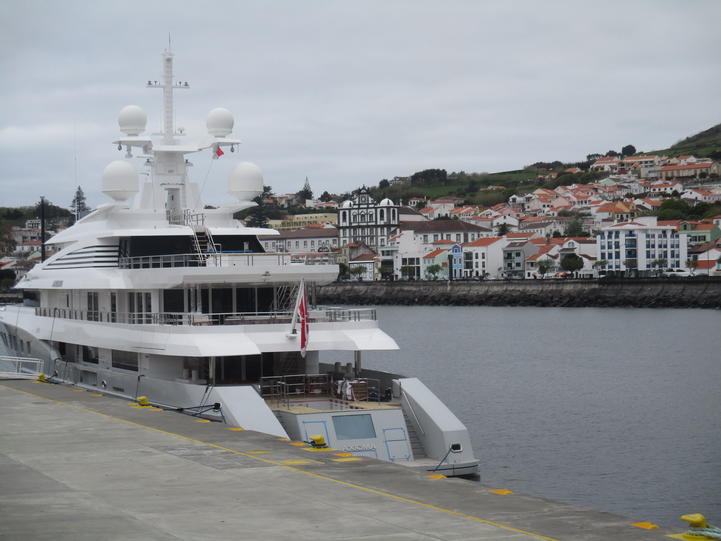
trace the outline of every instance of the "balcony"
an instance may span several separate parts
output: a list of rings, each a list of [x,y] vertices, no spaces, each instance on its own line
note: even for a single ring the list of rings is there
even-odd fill
[[[35,316],[103,323],[156,325],[179,325],[202,326],[233,325],[276,324],[290,323],[293,316],[292,311],[262,312],[221,313],[173,312],[135,312],[131,313],[125,312],[92,311],[58,308],[36,307]],[[373,321],[377,320],[376,310],[371,308],[357,309],[331,308],[310,310],[309,319],[310,323],[330,322]]]

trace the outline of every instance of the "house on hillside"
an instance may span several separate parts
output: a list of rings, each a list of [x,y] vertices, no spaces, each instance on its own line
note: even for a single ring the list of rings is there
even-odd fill
[[[497,279],[502,277],[503,267],[503,249],[508,241],[502,237],[485,237],[462,245],[463,257],[463,276],[466,278],[486,278]]]

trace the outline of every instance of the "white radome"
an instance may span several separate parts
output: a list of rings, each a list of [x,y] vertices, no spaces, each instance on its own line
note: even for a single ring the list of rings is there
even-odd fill
[[[248,162],[242,162],[235,165],[230,171],[228,181],[228,192],[242,201],[249,201],[258,196],[263,192],[263,177],[260,168],[255,164]]]
[[[228,135],[232,132],[234,124],[234,119],[231,112],[224,108],[215,108],[208,113],[206,123],[209,134],[215,137],[224,137]]]
[[[135,105],[128,105],[119,112],[118,119],[119,128],[121,132],[129,136],[137,136],[146,130],[147,116],[143,109]]]
[[[116,201],[125,201],[139,190],[138,183],[138,175],[134,167],[126,161],[116,160],[107,165],[103,171],[102,178],[102,191]]]
[[[343,209],[352,208],[353,206],[353,202],[350,200],[346,200],[341,204],[341,208]]]
[[[384,198],[380,203],[379,206],[394,206],[394,205],[393,201],[388,198]]]

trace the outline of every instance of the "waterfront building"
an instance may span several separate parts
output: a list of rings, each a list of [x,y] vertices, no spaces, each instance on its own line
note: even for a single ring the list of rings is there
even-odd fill
[[[266,252],[279,252],[295,254],[314,252],[328,253],[337,250],[339,246],[338,231],[333,225],[328,227],[306,227],[301,229],[280,231],[278,235],[260,235],[258,239]]]
[[[362,242],[376,250],[386,245],[388,237],[399,227],[399,206],[387,198],[377,203],[369,194],[366,188],[362,188],[353,198],[342,203],[338,211],[338,218],[339,240],[341,245],[351,242]]]
[[[268,220],[268,227],[274,229],[281,231],[286,230],[294,230],[304,228],[314,224],[318,224],[322,225],[327,224],[337,224],[337,212],[325,212],[323,213],[302,214],[290,215],[282,219],[274,219]]]
[[[503,248],[508,242],[506,238],[502,237],[484,237],[468,243],[463,244],[463,276],[467,278],[490,278],[495,279],[501,277],[503,260]]]
[[[507,244],[503,249],[503,257],[502,274],[503,278],[522,279],[526,276],[526,260],[537,251],[536,245],[529,241],[514,241]]]
[[[675,269],[684,268],[687,257],[687,235],[680,235],[674,225],[661,225],[654,216],[637,217],[633,222],[621,222],[603,228],[596,238],[597,244],[596,248],[598,260],[607,262],[603,270],[619,272],[628,270],[647,271],[656,271],[658,267],[671,268]],[[664,262],[663,266],[657,263]]]

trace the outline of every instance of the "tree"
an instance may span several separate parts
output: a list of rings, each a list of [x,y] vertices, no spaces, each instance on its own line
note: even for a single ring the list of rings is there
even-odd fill
[[[84,216],[89,210],[86,203],[86,198],[82,189],[80,186],[78,186],[73,199],[71,203],[71,209],[75,217],[76,221]]]
[[[509,231],[509,227],[507,223],[502,223],[498,228],[498,236],[502,236],[506,235]]]
[[[575,254],[566,254],[561,260],[560,265],[561,269],[567,272],[575,272],[583,268],[583,259],[579,256]]]
[[[632,144],[631,146],[630,144],[623,147],[621,153],[622,156],[631,156],[635,154],[636,153],[636,149]]]
[[[245,222],[248,227],[268,228],[269,212],[269,206],[264,202],[272,193],[272,186],[263,186],[263,192],[252,200],[258,205],[248,210],[245,216]]]
[[[381,189],[386,189],[390,187],[390,184],[388,180],[386,179],[382,179],[379,183],[378,187]]]
[[[686,265],[690,272],[692,276],[695,275],[695,272],[699,265],[699,263],[697,259],[693,258],[690,258],[686,260]]]
[[[319,199],[324,202],[327,202],[331,200],[332,198],[328,191],[324,191],[321,195]]]
[[[615,157],[619,156],[619,153],[613,150],[609,150],[606,154],[605,156],[608,157]]]
[[[651,262],[651,266],[655,268],[658,276],[661,273],[663,268],[667,266],[667,259],[665,258],[660,258],[656,259]]]
[[[576,237],[585,236],[586,234],[583,229],[583,224],[580,218],[576,217],[568,223],[565,232],[565,236],[570,237]]]
[[[340,280],[348,278],[349,274],[349,268],[347,264],[346,263],[340,262],[338,266],[339,266],[339,271],[338,280]]]
[[[307,176],[303,187],[300,191],[295,194],[303,200],[303,205],[305,202],[305,200],[313,200],[313,193],[310,186],[309,181]]]
[[[552,262],[548,260],[541,260],[538,264],[538,272],[542,275],[540,276],[545,277],[546,274],[552,270],[553,266],[554,266]]]
[[[630,258],[624,260],[623,263],[626,268],[627,272],[628,270],[629,275],[635,271],[636,271],[637,274],[637,259]]]
[[[442,269],[441,265],[437,264],[433,264],[433,265],[428,266],[426,270],[427,275],[429,276],[431,280],[436,280],[438,275]]]
[[[349,271],[350,275],[360,281],[362,279],[362,275],[364,274],[366,269],[361,265],[356,265],[352,267],[351,267]]]
[[[415,266],[405,265],[401,267],[401,273],[403,277],[407,279],[415,277]]]

